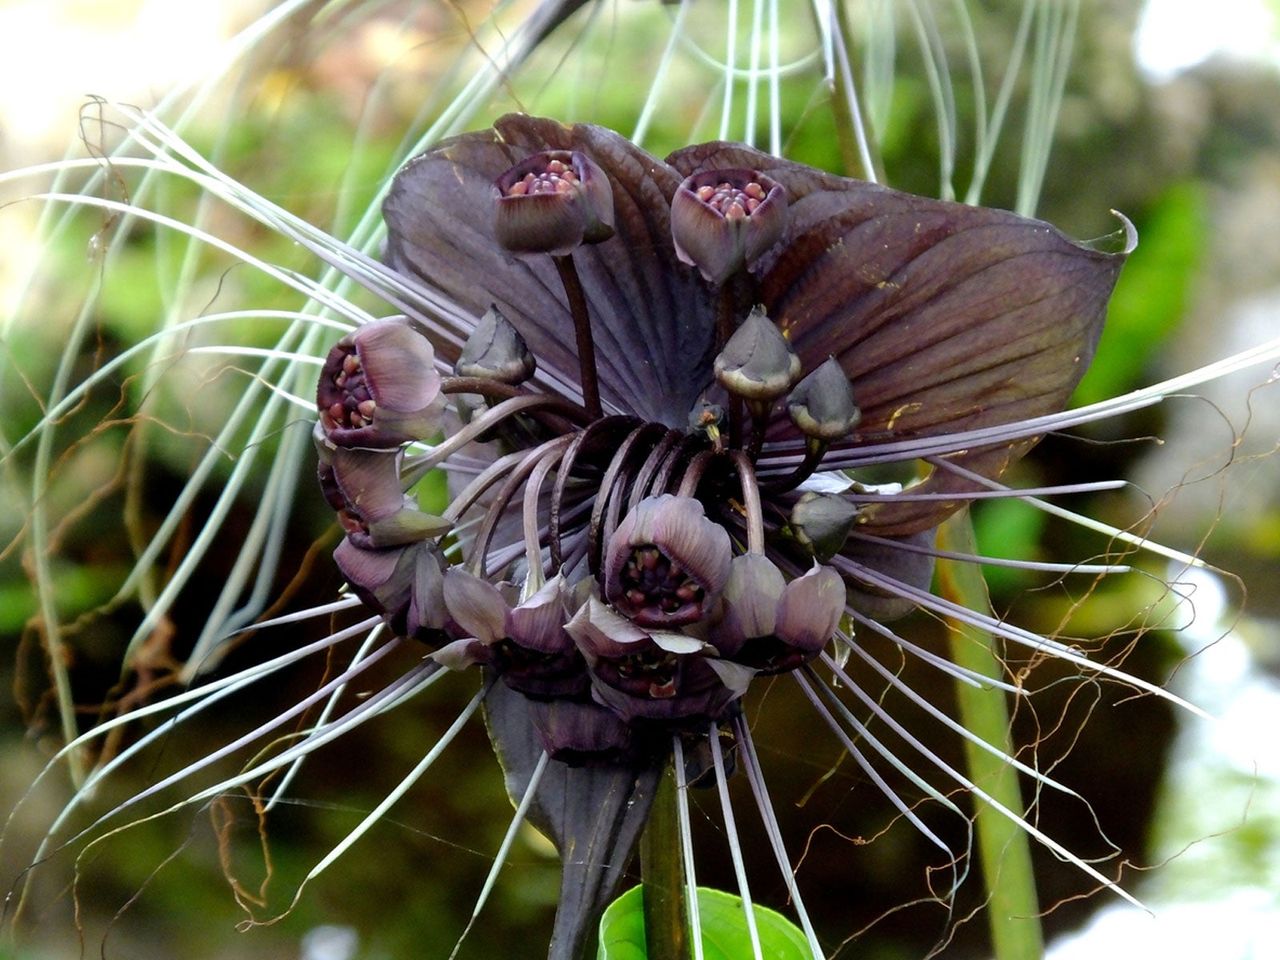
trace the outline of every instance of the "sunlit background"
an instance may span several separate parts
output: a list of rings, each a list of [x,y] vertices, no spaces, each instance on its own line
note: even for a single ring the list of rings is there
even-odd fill
[[[1094,436],[1099,466],[1124,474],[1162,505],[1157,530],[1166,541],[1239,575],[1240,580],[1175,568],[1161,570],[1181,596],[1163,599],[1168,629],[1152,635],[1154,675],[1191,654],[1175,672],[1171,688],[1220,718],[1214,723],[1156,718],[1130,743],[1121,727],[1078,745],[1070,761],[1088,771],[1088,750],[1100,751],[1098,772],[1150,762],[1150,817],[1137,826],[1135,857],[1158,870],[1126,873],[1123,881],[1152,911],[1144,914],[1104,895],[1060,908],[1052,960],[1259,958],[1280,955],[1280,634],[1280,492],[1273,451],[1280,436],[1280,407],[1263,371],[1212,384],[1198,398],[1174,401],[1157,421],[1140,420]],[[1087,401],[1180,372],[1280,333],[1280,5],[1262,0],[1151,0],[1144,4],[1115,3],[1083,20],[1078,69],[1087,82],[1069,93],[1060,118],[1061,142],[1048,175],[1042,213],[1074,232],[1103,229],[1108,206],[1125,210],[1139,223],[1144,243],[1128,269],[1095,373],[1081,387]],[[147,105],[178,83],[209,70],[226,38],[262,11],[256,2],[9,0],[0,4],[0,170],[35,164],[77,149],[78,118],[88,94]],[[476,884],[460,884],[452,904],[405,906],[403,919],[388,921],[385,904],[397,888],[412,902],[418,871],[432,872],[432,852],[460,846],[479,872],[508,811],[487,831],[466,831],[477,810],[424,797],[436,817],[401,808],[381,843],[404,847],[387,855],[372,841],[352,882],[351,909],[368,902],[369,873],[405,871],[370,887],[383,913],[365,924],[348,914],[342,882],[311,890],[289,925],[237,935],[235,906],[208,840],[192,843],[197,887],[173,865],[145,893],[155,901],[136,923],[126,914],[106,939],[106,957],[351,959],[408,958],[414,927],[464,915]],[[408,77],[456,47],[433,41],[434,13],[414,33],[373,17],[311,62],[287,47],[262,82],[263,116],[249,116],[233,147],[249,155],[265,124],[293,124],[299,153],[275,153],[267,178],[277,200],[302,209],[335,181],[350,149],[350,124],[368,83],[383,70]],[[8,315],[37,259],[52,256],[93,263],[83,251],[49,251],[33,238],[36,208],[0,211],[0,314]],[[88,866],[110,893],[98,911],[119,910],[183,835],[157,837],[133,868],[123,842],[102,852],[107,868]],[[0,807],[7,809],[31,780],[53,729],[23,740],[23,719],[6,700]],[[29,659],[16,640],[34,611],[17,550],[0,554],[0,635],[11,638],[6,661]],[[1044,551],[1057,535],[1022,516],[991,511],[978,517],[979,534],[992,552]],[[554,865],[529,837],[524,881],[506,902],[511,930],[544,913]],[[284,819],[274,839],[283,862],[324,841]],[[12,960],[59,960],[79,954],[47,929]],[[1017,580],[993,581],[997,604],[1052,623],[1054,607],[1033,614]],[[128,294],[116,289],[107,301],[116,338],[147,321],[129,318]],[[1102,633],[1114,628],[1115,608],[1135,598],[1101,596],[1086,611]],[[1067,470],[1077,448],[1048,443],[1032,470]],[[347,822],[377,801],[376,775],[350,793]],[[69,618],[102,602],[91,583],[67,599]],[[892,942],[870,939],[839,956],[894,957]],[[372,152],[389,151],[395,131],[371,130]],[[1112,439],[1153,433],[1165,442],[1107,446]],[[403,760],[416,746],[407,739],[378,748]],[[296,93],[315,112],[306,116],[279,105]],[[924,175],[895,185],[928,193],[935,188]],[[946,956],[973,956],[973,943],[960,939]],[[29,700],[23,673],[2,673]],[[367,776],[353,747],[349,777]],[[412,80],[404,80],[392,95],[412,100]],[[441,11],[454,42],[461,35],[449,11]],[[53,313],[68,311],[55,290],[48,295]],[[5,524],[5,542],[20,533],[21,519]],[[321,525],[298,531],[303,549]],[[466,773],[458,772],[458,790],[472,789]],[[1121,517],[1123,505],[1098,503]],[[18,866],[5,860],[5,883]]]

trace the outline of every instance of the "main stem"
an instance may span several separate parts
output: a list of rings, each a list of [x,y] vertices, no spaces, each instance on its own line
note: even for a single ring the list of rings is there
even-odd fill
[[[576,268],[570,255],[552,256],[564,287],[574,323],[584,407],[592,421],[602,417],[602,409],[599,393],[596,360],[586,299]]]
[[[1012,820],[975,797],[975,821],[981,863],[988,896],[987,914],[996,960],[1040,960],[1045,951],[1028,835]],[[957,681],[955,686],[961,721],[970,732],[1010,756],[1013,752],[1009,716],[1003,691],[996,687],[979,688]],[[1016,771],[1009,763],[966,740],[964,746],[970,779],[1016,816],[1023,817],[1024,809]],[[990,613],[990,601],[980,567],[974,562],[940,559],[936,567],[940,594],[977,612]],[[959,666],[986,677],[1000,678],[1003,667],[992,648],[992,637],[983,630],[955,621],[949,621],[952,660]],[[972,522],[966,509],[952,516],[939,527],[938,546],[942,550],[969,555],[977,554]]]
[[[658,788],[647,824],[640,840],[640,847],[647,960],[687,960],[691,957],[685,898],[685,881],[681,854],[676,791],[673,773],[669,763]]]

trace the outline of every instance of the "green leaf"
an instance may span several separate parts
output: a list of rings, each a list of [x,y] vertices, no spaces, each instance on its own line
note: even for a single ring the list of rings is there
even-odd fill
[[[751,955],[751,944],[740,897],[719,890],[699,887],[698,899],[704,960],[740,960]],[[605,912],[600,923],[600,942],[597,960],[645,960],[647,953],[643,909],[643,888],[637,885],[614,901]],[[752,905],[759,936],[762,956],[774,960],[812,960],[804,933],[780,913],[765,907]]]

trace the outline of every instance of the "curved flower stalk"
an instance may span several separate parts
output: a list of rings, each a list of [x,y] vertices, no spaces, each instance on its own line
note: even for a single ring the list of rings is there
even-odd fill
[[[309,300],[307,308],[254,316],[288,328],[270,347],[233,345],[220,333],[186,351],[188,361],[229,353],[241,364],[260,363],[178,501],[119,592],[145,599],[129,657],[136,663],[228,531],[236,497],[260,463],[272,463],[255,520],[182,677],[209,671],[269,600],[279,534],[313,451],[305,428],[334,406],[312,402],[327,349],[402,314],[422,357],[414,430],[371,446],[322,448],[322,482],[344,537],[333,558],[351,593],[259,628],[371,609],[371,616],[297,651],[139,711],[174,716],[89,774],[34,859],[75,850],[154,810],[176,812],[249,787],[269,810],[290,799],[303,759],[437,684],[465,688],[464,703],[406,776],[298,884],[299,890],[353,846],[436,763],[483,707],[517,809],[475,910],[478,915],[525,819],[575,856],[567,858],[554,950],[565,957],[583,949],[593,919],[620,882],[666,756],[679,755],[678,778],[715,784],[736,865],[757,818],[815,955],[828,953],[843,933],[808,917],[797,856],[774,816],[752,708],[765,688],[792,690],[809,711],[787,721],[843,747],[863,776],[950,866],[946,902],[965,870],[965,840],[937,826],[937,811],[966,823],[953,791],[982,789],[878,698],[891,690],[942,732],[978,740],[898,671],[903,659],[956,681],[1027,696],[1022,685],[976,676],[890,621],[913,610],[964,621],[1089,677],[1154,688],[1062,640],[966,610],[928,591],[936,524],[969,502],[1017,496],[1069,514],[1051,499],[1116,485],[1012,488],[1010,467],[1041,435],[1142,407],[1232,369],[1276,360],[1275,343],[1180,379],[1079,411],[1061,410],[1092,353],[1120,256],[1077,246],[1043,223],[914,197],[780,160],[783,124],[777,94],[792,77],[841,89],[854,168],[878,180],[876,88],[855,88],[850,57],[890,36],[842,28],[832,7],[815,3],[814,44],[787,63],[764,14],[750,44],[709,55],[686,5],[648,11],[669,26],[672,57],[687,52],[723,75],[711,131],[673,136],[652,126],[672,88],[655,81],[631,140],[769,139],[770,153],[728,141],[683,148],[663,161],[605,129],[513,117],[430,150],[389,187],[387,267],[375,257],[383,227],[371,214],[341,242],[240,185],[153,116],[126,111],[131,140],[109,169],[186,182],[314,255],[330,268],[317,279],[241,253],[210,230],[209,212],[167,220],[142,189],[125,198],[52,189],[46,199],[175,230],[234,256]],[[545,150],[583,154],[602,169],[613,195],[615,237],[565,252],[579,287],[549,254],[512,253],[493,233],[492,188],[512,167]],[[84,827],[77,818],[119,770],[255,684],[322,650],[345,660],[289,708],[182,763]],[[741,172],[787,196],[784,226],[757,243],[715,228],[700,250],[679,243],[670,214],[681,184],[706,175],[752,198]],[[601,7],[547,2],[472,77],[412,152],[468,125],[482,100],[563,22],[589,37]],[[159,363],[184,336],[245,319],[231,310],[190,319],[197,306],[174,304],[166,330],[89,378],[103,384],[148,355],[141,383],[167,383]],[[61,378],[34,428],[6,440],[8,462],[46,444],[88,391]],[[207,525],[167,579],[147,577],[209,482],[222,487]],[[494,340],[484,321],[495,306],[519,337],[515,376],[465,364]],[[979,128],[970,200],[977,199],[1017,71],[1011,70]],[[956,121],[942,70],[934,87],[942,143],[941,194],[954,194]],[[1068,25],[1026,15],[1015,46],[1063,54]],[[1069,851],[1030,818],[1023,828],[1098,884],[1114,887],[1112,871]],[[419,510],[417,481],[435,466],[450,474],[450,501]],[[72,741],[59,757],[74,759],[130,722],[126,716]],[[855,472],[891,463],[917,466],[906,490]],[[1037,565],[1055,575],[1107,576],[1127,569],[1113,563]],[[1008,762],[1047,791],[1071,791],[1020,754]],[[911,6],[931,57],[938,16],[927,4]],[[1043,162],[1031,158],[1019,206],[1028,211]],[[1120,541],[1152,548],[1139,535],[1078,518]],[[756,802],[733,817],[730,782]],[[348,294],[358,283],[380,298],[376,309]],[[241,453],[229,473],[216,467],[222,449]],[[31,498],[43,510],[46,455]],[[597,349],[595,364],[583,361],[580,329]],[[588,410],[587,381],[599,388],[600,412]],[[413,665],[383,674],[407,650]],[[58,616],[48,608],[53,653]],[[277,449],[274,434],[298,421]]]

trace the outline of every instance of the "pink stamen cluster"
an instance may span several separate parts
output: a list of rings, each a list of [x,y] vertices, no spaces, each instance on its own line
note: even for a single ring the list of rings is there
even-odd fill
[[[328,431],[337,428],[360,429],[371,422],[378,406],[372,397],[359,356],[353,346],[344,357],[337,373],[333,378],[333,383],[342,392],[342,399],[333,401],[321,414],[323,424]]]
[[[747,217],[757,209],[766,197],[766,190],[759,182],[751,181],[741,188],[727,181],[722,181],[717,186],[703,185],[695,191],[697,198],[729,220],[741,219]]]
[[[554,193],[567,193],[577,188],[579,181],[578,175],[571,166],[557,159],[552,159],[547,163],[545,171],[537,174],[530,172],[506,189],[506,196],[518,196]]]
[[[646,544],[635,548],[619,575],[627,600],[636,605],[656,607],[665,613],[672,613],[688,605],[702,603],[704,589],[654,544]]]

